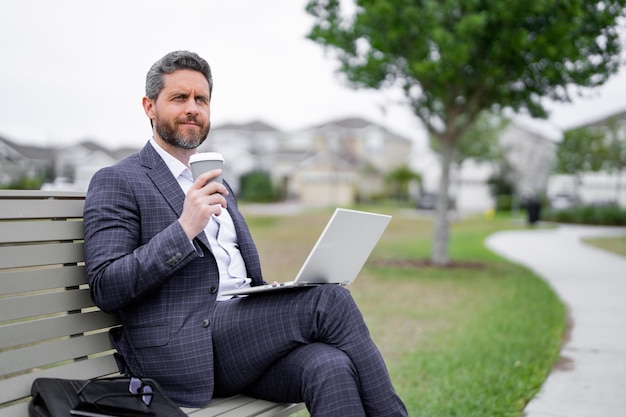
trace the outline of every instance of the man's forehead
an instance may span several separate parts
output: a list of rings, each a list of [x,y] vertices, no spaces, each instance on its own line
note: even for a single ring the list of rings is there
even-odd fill
[[[209,91],[209,86],[208,82],[202,73],[191,70],[178,70],[164,75],[164,88],[167,89],[171,88],[178,89],[196,89],[201,88],[208,93]]]

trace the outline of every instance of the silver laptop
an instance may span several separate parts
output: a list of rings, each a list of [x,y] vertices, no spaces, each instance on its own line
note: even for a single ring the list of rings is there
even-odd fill
[[[227,291],[220,294],[226,296],[251,294],[255,293],[326,284],[347,285],[351,284],[356,278],[390,221],[392,216],[373,213],[337,208],[293,281],[283,283],[249,287]]]

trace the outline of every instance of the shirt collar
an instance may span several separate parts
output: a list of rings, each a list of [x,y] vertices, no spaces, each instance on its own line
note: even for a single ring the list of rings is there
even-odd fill
[[[184,172],[190,170],[182,162],[175,158],[161,147],[152,137],[150,143],[156,151],[161,157],[175,178],[179,178]]]

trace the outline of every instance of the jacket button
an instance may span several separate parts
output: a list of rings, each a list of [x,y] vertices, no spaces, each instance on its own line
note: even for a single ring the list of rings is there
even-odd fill
[[[210,323],[211,322],[207,319],[203,319],[201,324],[203,328],[205,328],[209,327]]]
[[[215,286],[211,286],[210,289],[210,294],[215,294],[218,290],[219,289]]]
[[[181,260],[182,258],[182,253],[178,252],[177,254],[176,252],[175,259],[177,260]]]

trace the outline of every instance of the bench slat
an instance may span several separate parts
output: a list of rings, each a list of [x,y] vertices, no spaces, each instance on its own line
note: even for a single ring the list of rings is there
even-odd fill
[[[40,244],[13,246],[0,246],[0,264],[5,268],[13,268],[59,264],[83,262],[84,258],[83,243],[55,243],[53,244]]]
[[[23,201],[27,201],[33,199],[48,199],[52,198],[68,200],[72,199],[85,200],[86,192],[74,191],[55,191],[47,190],[49,191],[37,190],[0,190],[0,200],[12,200],[19,199]]]
[[[70,287],[86,284],[85,268],[84,265],[76,265],[66,266],[54,265],[42,270],[43,268],[6,271],[0,270],[0,295],[46,290]]]
[[[210,403],[211,407],[211,414],[207,414],[210,415],[219,416],[226,412],[236,408],[239,408],[255,400],[254,398],[249,397],[242,395],[236,395],[226,398],[218,398],[212,399]],[[194,409],[182,408],[188,414],[198,413],[201,409]],[[204,414],[200,413],[200,415],[204,417]]]
[[[257,417],[286,417],[291,415],[301,410],[307,409],[304,403],[293,403],[291,404],[277,404],[276,407],[263,413],[258,415]]]
[[[286,404],[274,403],[249,397],[242,395],[236,395],[228,398],[214,398],[206,408],[199,409],[183,408],[185,413],[194,417],[215,417],[219,416],[223,417],[230,416],[273,416],[278,417],[290,415],[305,408],[303,403],[295,404]]]
[[[88,290],[70,290],[72,291],[55,292],[43,294],[29,295],[5,299],[0,299],[0,320],[7,321],[52,314],[76,310],[93,306]]]
[[[28,416],[28,411],[26,402],[25,403],[17,404],[13,406],[5,408],[0,408],[0,417],[24,417]]]
[[[25,201],[18,199],[6,199],[2,201],[2,212],[0,218],[5,219],[40,219],[63,218],[83,218],[84,201],[80,199],[29,199]]]
[[[215,416],[226,417],[257,416],[261,415],[266,412],[271,412],[270,415],[275,416],[274,412],[289,408],[290,404],[280,404],[244,396],[231,397],[220,403],[210,404],[207,408],[187,413],[195,417],[211,417]],[[296,411],[295,407],[290,409],[290,414]]]
[[[0,380],[0,404],[2,404],[17,399],[24,398],[29,396],[32,383],[36,378],[43,377],[55,378],[78,379],[86,379],[115,374],[118,370],[113,357],[110,355],[72,363],[10,378],[8,379]],[[5,410],[0,407],[0,417],[5,417],[1,413]],[[28,416],[27,412],[21,416]]]
[[[246,416],[250,415],[254,415],[257,413],[266,411],[271,410],[276,407],[276,403],[258,399],[253,399],[255,400],[246,404],[241,407],[223,413],[219,416],[226,417],[236,417],[244,415]]]
[[[4,222],[0,221],[0,243],[12,243],[31,242],[61,240],[83,240],[83,221],[77,219],[69,221],[52,221],[46,220],[36,221]]]
[[[89,335],[63,339],[51,342],[41,343],[8,351],[3,353],[3,359],[0,363],[0,375],[6,375],[26,371],[35,368],[43,367],[107,351],[111,351],[109,339],[107,333],[98,333]]]
[[[117,316],[105,313],[101,311],[92,311],[79,314],[71,314],[55,317],[51,317],[5,325],[0,327],[0,349],[42,341],[53,339],[68,335],[73,335],[113,327],[120,324]]]

